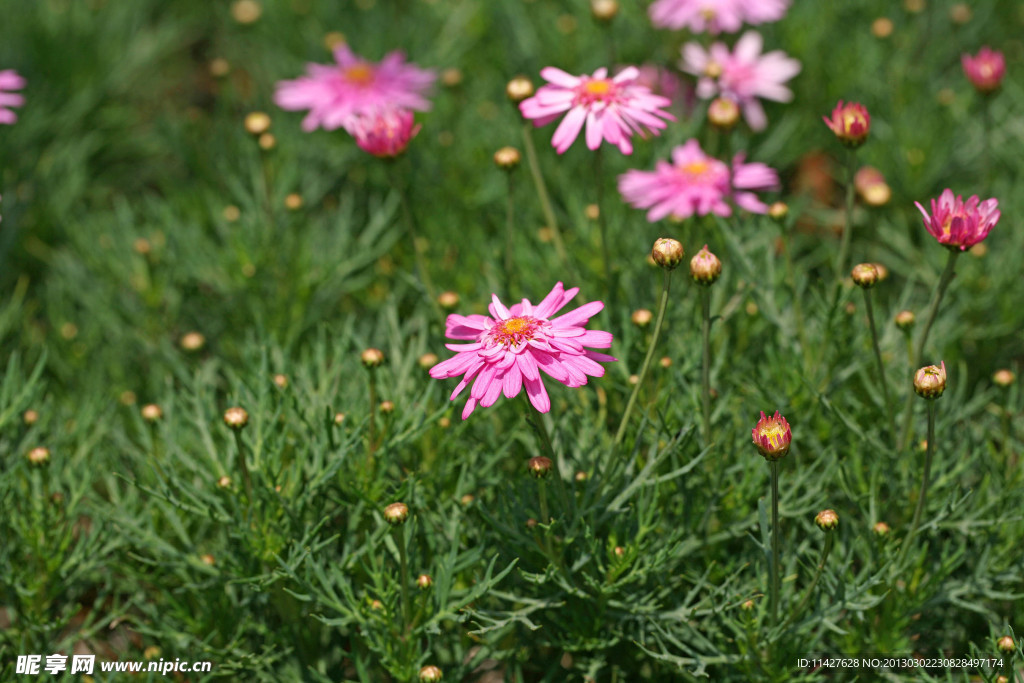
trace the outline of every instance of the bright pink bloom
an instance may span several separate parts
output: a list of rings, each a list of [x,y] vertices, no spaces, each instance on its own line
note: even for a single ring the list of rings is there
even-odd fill
[[[648,8],[649,15],[655,27],[677,30],[687,27],[693,32],[698,33],[706,31],[713,33],[738,31],[744,22],[752,25],[780,20],[788,10],[789,0],[657,0]]]
[[[759,452],[769,461],[775,461],[785,456],[790,449],[792,438],[791,428],[786,418],[781,416],[778,409],[773,416],[769,418],[762,410],[760,419],[752,430],[752,439]]]
[[[654,94],[646,87],[637,83],[640,73],[636,67],[626,67],[613,78],[607,78],[608,69],[600,68],[591,76],[574,76],[554,67],[545,67],[540,74],[548,83],[537,90],[536,94],[520,103],[520,110],[525,118],[534,120],[534,125],[539,127],[555,121],[563,112],[568,112],[555,131],[552,143],[558,153],[563,153],[572,145],[586,122],[586,143],[589,149],[596,150],[603,140],[618,147],[623,154],[631,154],[632,147],[630,139],[634,132],[644,137],[645,128],[655,134],[667,125],[662,119],[675,120],[673,116],[660,108],[670,106],[671,100]]]
[[[378,65],[367,61],[356,55],[344,44],[333,50],[337,65],[308,64],[306,76],[293,80],[277,82],[274,98],[276,104],[286,110],[310,110],[302,124],[303,130],[348,128],[356,117],[384,107],[396,107],[417,110],[428,110],[431,103],[423,96],[428,92],[436,77],[435,72],[406,63],[401,52],[390,52]]]
[[[14,70],[2,70],[0,74],[0,124],[12,124],[16,122],[17,116],[10,108],[24,105],[24,99],[22,95],[4,91],[18,90],[24,87],[27,81]]]
[[[774,51],[761,55],[763,43],[761,35],[754,31],[748,31],[740,38],[731,53],[726,44],[719,42],[713,43],[708,51],[696,42],[687,43],[682,50],[683,60],[679,67],[684,71],[698,76],[697,96],[708,100],[719,95],[735,100],[743,110],[745,119],[753,130],[760,131],[767,127],[767,118],[758,98],[786,102],[792,99],[792,92],[783,84],[802,70],[799,61],[788,57],[781,51]]]
[[[502,393],[509,399],[518,395],[524,385],[530,401],[539,412],[549,412],[550,401],[539,371],[570,387],[582,386],[588,382],[588,376],[602,377],[605,369],[598,363],[616,361],[614,357],[584,348],[609,348],[612,342],[612,333],[584,329],[590,317],[602,310],[604,305],[601,301],[590,302],[556,318],[550,318],[577,294],[578,288],[565,290],[560,281],[537,306],[526,300],[506,308],[495,294],[489,308],[491,317],[480,315],[448,315],[445,334],[450,339],[469,340],[469,344],[446,344],[447,349],[457,352],[455,356],[439,363],[429,370],[430,376],[439,379],[464,376],[450,397],[453,401],[469,384],[474,382],[461,417],[466,420],[478,404],[484,407],[492,406]]]
[[[414,125],[414,113],[408,109],[389,107],[357,116],[349,126],[349,130],[354,137],[358,146],[372,155],[383,158],[395,157],[403,153],[409,142],[420,131],[420,125]]]
[[[727,200],[731,199],[739,207],[750,212],[764,214],[769,208],[754,192],[779,189],[779,179],[776,171],[762,163],[744,163],[744,154],[738,154],[734,157],[732,169],[724,162],[705,154],[695,138],[672,150],[672,163],[658,161],[654,171],[630,170],[619,177],[618,186],[624,200],[635,208],[648,209],[647,219],[653,223],[670,215],[680,219],[712,213],[722,216],[730,216],[733,210]]]
[[[954,196],[951,189],[946,188],[937,200],[931,200],[931,215],[918,202],[914,203],[922,213],[926,229],[939,243],[952,249],[965,250],[984,240],[1000,218],[997,199],[993,198],[981,202],[976,194],[965,203],[960,195]]]
[[[984,45],[975,57],[968,54],[962,54],[962,64],[965,74],[978,91],[984,93],[990,93],[999,89],[1006,70],[1004,57],[1001,52],[992,50]]]
[[[853,148],[857,147],[864,143],[870,131],[870,115],[867,109],[862,104],[854,102],[845,103],[839,100],[830,117],[823,117],[823,120],[836,136],[845,146]]]

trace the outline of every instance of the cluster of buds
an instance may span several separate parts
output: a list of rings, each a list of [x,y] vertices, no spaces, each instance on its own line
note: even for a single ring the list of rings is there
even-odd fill
[[[769,462],[777,461],[789,453],[792,437],[791,429],[785,417],[780,416],[778,409],[773,416],[769,418],[762,410],[760,419],[752,431],[753,442],[762,456]]]
[[[946,380],[947,378],[944,360],[939,367],[932,365],[921,368],[915,373],[914,380],[914,384],[915,392],[923,398],[931,400],[938,398],[942,395],[946,387]]]
[[[850,148],[856,148],[862,145],[867,139],[870,129],[870,116],[868,111],[862,104],[853,102],[844,103],[841,99],[831,114],[831,118],[823,117],[824,122],[833,132],[842,144]]]

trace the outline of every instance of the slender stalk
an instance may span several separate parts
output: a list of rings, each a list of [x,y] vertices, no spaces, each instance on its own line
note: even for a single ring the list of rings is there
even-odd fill
[[[551,518],[549,512],[546,488],[546,481],[543,479],[538,479],[538,490],[540,514],[541,519],[539,520],[541,524],[546,525],[550,524]]]
[[[800,343],[802,352],[807,358],[807,350],[811,347],[808,343],[802,309],[801,300],[797,293],[795,275],[790,247],[790,241],[787,237],[786,226],[780,223],[780,230],[785,258],[786,275],[787,283],[791,289],[794,318],[797,329],[797,337]]]
[[[793,622],[803,612],[810,600],[819,581],[834,543],[834,537],[832,532],[827,532],[818,564],[817,563],[815,574],[801,601],[795,609],[791,611],[789,616],[782,626],[784,628]]]
[[[854,179],[856,171],[856,153],[855,149],[849,149],[847,157],[847,182],[845,202],[845,223],[841,238],[840,249],[836,261],[836,279],[841,281],[846,273],[846,266],[853,227],[853,216],[855,192]]]
[[[771,620],[773,627],[778,623],[778,612],[780,589],[780,535],[778,506],[779,502],[778,472],[779,460],[771,460],[770,465],[771,491],[772,502],[771,541],[772,548],[770,604]]]
[[[706,446],[711,443],[711,405],[710,382],[710,344],[709,340],[710,334],[710,292],[708,287],[700,287],[700,293],[702,312],[702,412],[705,441]]]
[[[609,251],[607,221],[605,211],[603,165],[603,155],[600,147],[595,152],[595,160],[594,164],[595,174],[595,182],[597,193],[598,221],[601,243],[604,277],[608,291],[610,310],[617,310],[616,288],[612,278],[612,271]]]
[[[959,249],[952,249],[945,268],[936,287],[923,330],[916,347],[911,366],[912,371],[921,366],[925,347],[929,333],[937,315],[940,303],[948,286],[955,275],[955,263],[960,253]],[[900,450],[906,450],[909,446],[911,435],[911,423],[915,393],[912,389],[908,395],[903,418],[903,429],[900,441]]]
[[[557,255],[563,266],[568,267],[569,263],[563,240],[541,172],[532,136],[532,125],[526,121],[523,126],[523,132],[524,146],[528,163],[547,226],[551,229]]]
[[[867,315],[872,337],[874,351],[877,363],[880,380],[882,386],[884,403],[884,411],[888,417],[890,438],[895,439],[897,435],[894,416],[891,407],[890,398],[883,360],[880,351],[878,336],[874,319],[870,293],[870,289],[864,288],[863,290]]]
[[[248,501],[251,506],[253,501],[253,489],[250,474],[247,465],[245,449],[240,430],[233,429],[234,439],[236,444],[239,469],[242,474],[243,481]]]
[[[412,604],[409,597],[409,580],[407,556],[407,552],[405,540],[405,525],[401,524],[393,527],[394,539],[399,551],[400,571],[400,586],[402,602],[402,611],[404,623],[404,629],[407,634],[412,626],[411,612]]]
[[[928,400],[928,409],[927,444],[925,461],[921,486],[910,529],[901,549],[899,559],[896,564],[897,568],[901,566],[919,526],[921,516],[924,508],[929,486],[930,471],[935,445],[935,400]]]
[[[367,457],[368,464],[372,466],[373,457],[377,448],[377,438],[375,418],[377,406],[376,377],[375,371],[370,368],[368,386],[369,400],[369,421],[368,426],[369,434],[368,459]]]
[[[618,428],[614,442],[616,446],[620,444],[624,436],[630,415],[636,402],[639,391],[649,370],[660,334],[667,308],[671,279],[671,270],[665,268],[664,273],[662,293],[653,334],[649,348],[636,383],[629,399]]]
[[[407,226],[409,236],[412,242],[416,267],[426,295],[437,317],[443,320],[444,316],[437,301],[435,289],[426,264],[423,245],[418,233],[415,216],[411,208],[408,196],[408,186],[400,183],[396,178],[392,183],[400,197],[401,207]]]
[[[507,237],[504,258],[504,267],[506,282],[509,292],[513,289],[512,285],[514,264],[514,234],[515,230],[514,221],[514,184],[512,172],[506,172],[507,180],[506,225]]]

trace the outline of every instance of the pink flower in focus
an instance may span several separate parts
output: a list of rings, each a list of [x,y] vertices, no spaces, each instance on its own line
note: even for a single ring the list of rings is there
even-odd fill
[[[931,215],[918,202],[914,203],[923,215],[926,230],[941,244],[949,248],[963,251],[984,240],[1000,218],[997,199],[993,198],[981,202],[976,194],[965,203],[959,195],[954,197],[951,189],[946,188],[937,200],[931,200]]]
[[[354,137],[358,146],[365,151],[377,157],[386,158],[396,157],[404,152],[409,142],[420,131],[420,125],[414,125],[414,113],[408,109],[389,107],[356,116],[347,128]]]
[[[18,90],[24,87],[27,81],[14,70],[2,70],[0,74],[0,124],[12,124],[16,122],[17,116],[10,108],[24,105],[24,99],[22,95],[4,91]]]
[[[748,31],[740,38],[731,53],[725,43],[715,42],[707,51],[699,44],[694,42],[688,43],[682,49],[683,60],[679,67],[684,71],[698,76],[697,95],[705,100],[720,95],[735,100],[743,110],[744,116],[751,129],[759,131],[767,127],[767,118],[758,98],[786,102],[792,99],[792,92],[783,84],[802,70],[799,61],[788,57],[781,51],[774,51],[761,55],[763,43],[761,35],[754,31]]]
[[[859,147],[865,142],[870,131],[870,115],[867,109],[861,103],[851,102],[844,104],[843,100],[839,100],[830,117],[823,117],[824,121],[843,145],[853,148]]]
[[[308,64],[306,77],[277,82],[274,98],[276,104],[286,110],[310,110],[302,124],[304,130],[311,131],[319,127],[329,130],[348,127],[356,117],[384,107],[396,107],[417,110],[428,110],[431,103],[423,96],[428,92],[436,77],[435,72],[406,63],[401,52],[390,52],[378,65],[356,56],[345,44],[333,50],[337,65]]]
[[[721,216],[730,216],[733,210],[727,200],[731,199],[738,207],[753,213],[767,214],[768,207],[754,192],[779,189],[779,179],[776,171],[762,163],[744,163],[743,153],[735,155],[731,171],[727,163],[704,154],[696,138],[672,150],[672,163],[658,161],[654,171],[631,170],[619,176],[618,187],[624,200],[635,208],[648,209],[647,218],[652,223],[668,216],[683,219],[695,215],[706,215],[712,213]]]
[[[612,333],[584,329],[590,317],[604,309],[601,301],[590,302],[551,320],[552,315],[566,305],[578,293],[578,288],[565,290],[559,281],[549,294],[536,306],[525,300],[506,308],[494,294],[489,309],[491,316],[450,314],[446,322],[446,337],[458,340],[468,340],[468,344],[446,344],[456,355],[435,365],[428,373],[436,379],[463,376],[450,397],[452,401],[472,382],[469,398],[462,413],[462,419],[466,419],[478,404],[489,408],[503,393],[508,399],[518,395],[524,385],[530,401],[539,412],[549,412],[550,401],[539,371],[570,387],[582,386],[588,382],[588,376],[602,377],[605,369],[598,363],[616,361],[614,357],[585,348],[609,348],[612,342]]]
[[[655,27],[677,30],[687,27],[694,33],[700,33],[706,30],[712,33],[738,31],[744,22],[752,25],[780,20],[788,10],[789,0],[657,0],[648,8],[649,15]]]
[[[542,126],[555,121],[563,112],[568,112],[555,131],[552,143],[558,153],[563,153],[572,145],[586,122],[586,144],[589,149],[596,150],[603,140],[618,147],[623,154],[631,154],[632,147],[630,139],[634,132],[643,136],[646,128],[655,134],[667,125],[662,119],[675,120],[671,114],[660,109],[671,105],[670,99],[653,94],[648,88],[637,83],[639,72],[636,67],[626,67],[613,78],[607,78],[608,69],[600,68],[591,76],[574,76],[554,67],[545,67],[540,74],[548,83],[538,89],[535,95],[519,104],[523,117],[533,120],[535,126]]]
[[[1005,59],[1001,52],[992,50],[984,45],[975,57],[968,54],[963,54],[961,59],[965,74],[977,90],[982,93],[990,93],[998,90],[1005,74]]]

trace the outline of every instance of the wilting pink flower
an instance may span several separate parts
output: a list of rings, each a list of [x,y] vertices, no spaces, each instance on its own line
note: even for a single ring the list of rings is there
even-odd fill
[[[25,86],[26,80],[13,70],[2,70],[0,74],[0,124],[14,124],[18,118],[11,107],[20,107],[25,103],[22,95],[6,91],[19,90]]]
[[[337,65],[308,64],[307,75],[297,79],[277,82],[274,98],[276,104],[286,110],[310,110],[302,124],[303,130],[310,131],[318,127],[331,130],[343,127],[347,129],[355,117],[385,107],[396,107],[417,110],[428,110],[431,103],[423,96],[428,92],[436,77],[435,72],[406,63],[401,52],[391,52],[377,65],[356,55],[344,44],[333,50]]]
[[[862,104],[854,102],[845,103],[839,100],[830,117],[822,117],[825,123],[845,146],[853,148],[860,146],[867,138],[870,131],[870,116],[868,110]]]
[[[762,456],[769,461],[775,461],[785,456],[790,449],[792,434],[790,426],[785,417],[780,416],[778,409],[773,416],[768,418],[762,410],[760,419],[752,430],[753,442]]]
[[[940,196],[938,200],[932,199],[930,215],[919,202],[914,203],[922,213],[926,229],[939,243],[952,249],[965,250],[984,240],[1000,218],[997,199],[993,198],[981,202],[976,194],[965,203],[960,195],[954,196],[951,189],[947,188]]]
[[[555,132],[551,142],[558,153],[563,153],[572,145],[586,122],[586,143],[589,149],[596,150],[603,140],[618,147],[623,154],[632,154],[631,139],[634,132],[643,136],[648,129],[655,134],[667,125],[662,119],[675,120],[671,114],[660,109],[671,104],[669,99],[654,94],[646,87],[638,84],[639,70],[635,67],[626,67],[613,78],[607,78],[608,70],[604,68],[597,69],[592,76],[574,76],[554,67],[545,67],[540,74],[548,83],[538,89],[534,96],[519,104],[523,116],[534,121],[534,125],[542,126],[554,121],[563,113],[567,112]]]
[[[792,99],[792,92],[783,84],[802,70],[799,61],[788,57],[781,51],[774,51],[761,55],[763,43],[761,35],[754,31],[747,31],[737,42],[731,53],[726,43],[716,42],[707,50],[696,42],[687,43],[682,50],[683,59],[679,67],[684,71],[698,76],[697,95],[705,100],[720,95],[735,100],[743,110],[745,119],[754,131],[763,130],[767,124],[767,118],[758,98],[786,102]]]
[[[725,162],[705,154],[695,138],[672,151],[672,162],[658,161],[654,171],[631,170],[619,176],[618,187],[625,201],[636,208],[650,209],[647,215],[649,221],[654,222],[669,216],[682,219],[694,214],[705,215],[712,213],[722,216],[731,216],[730,199],[741,208],[754,213],[767,213],[768,207],[753,192],[779,189],[779,178],[775,171],[763,163],[744,163],[743,153],[735,155],[731,170]]]
[[[789,0],[657,0],[648,8],[649,15],[655,27],[677,30],[687,27],[693,32],[698,33],[706,31],[713,33],[738,31],[744,22],[752,25],[780,20],[788,10]]]
[[[348,128],[360,148],[375,156],[385,158],[395,157],[403,153],[409,142],[420,130],[420,125],[414,125],[414,114],[410,109],[387,107],[356,116]]]
[[[604,304],[599,301],[590,302],[556,318],[550,318],[576,296],[578,288],[565,290],[559,281],[549,294],[536,306],[526,299],[507,308],[494,294],[489,309],[491,316],[449,314],[446,324],[446,337],[458,340],[468,340],[468,344],[446,344],[447,349],[457,352],[455,356],[436,364],[428,373],[436,379],[463,376],[450,398],[454,400],[469,384],[474,383],[461,417],[466,420],[478,404],[484,407],[492,406],[502,393],[509,399],[518,395],[524,385],[530,401],[539,412],[549,412],[550,401],[539,371],[570,387],[586,385],[589,376],[602,377],[605,369],[598,363],[616,361],[614,357],[585,348],[609,348],[612,342],[612,333],[584,329],[590,317],[602,310]]]
[[[961,58],[964,71],[967,77],[978,91],[984,93],[991,93],[999,88],[1005,73],[1005,59],[1001,52],[992,50],[987,46],[983,46],[975,57],[964,53]]]

